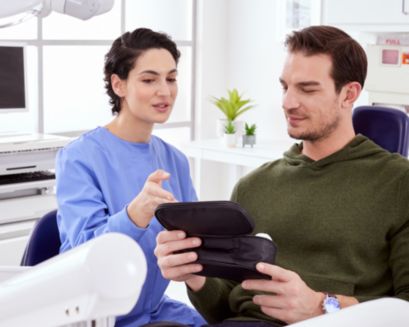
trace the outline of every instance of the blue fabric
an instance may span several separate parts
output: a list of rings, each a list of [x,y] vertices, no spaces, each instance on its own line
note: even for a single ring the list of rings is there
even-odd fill
[[[147,228],[138,228],[127,215],[126,206],[141,190],[149,174],[160,168],[170,173],[170,179],[162,184],[164,188],[171,192],[178,201],[196,201],[197,199],[190,177],[188,161],[182,153],[159,138],[152,135],[149,143],[136,143],[124,141],[111,133],[105,128],[98,127],[72,142],[57,154],[56,168],[58,213],[57,219],[61,240],[61,253],[102,234],[110,232],[121,232],[131,237],[141,246],[147,259],[148,269],[147,278],[140,297],[136,305],[128,315],[117,318],[116,326],[139,326],[146,323],[162,320],[173,320],[193,326],[201,326],[204,322],[200,315],[194,310],[179,302],[164,296],[164,292],[169,282],[162,277],[153,253],[156,243],[156,236],[163,228],[154,217]]]

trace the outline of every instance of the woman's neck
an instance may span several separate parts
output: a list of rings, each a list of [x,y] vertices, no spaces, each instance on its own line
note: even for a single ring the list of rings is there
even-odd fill
[[[130,142],[141,143],[148,143],[151,137],[152,132],[153,128],[153,124],[148,124],[144,122],[137,121],[131,117],[124,117],[119,115],[105,126],[111,133],[122,139]]]

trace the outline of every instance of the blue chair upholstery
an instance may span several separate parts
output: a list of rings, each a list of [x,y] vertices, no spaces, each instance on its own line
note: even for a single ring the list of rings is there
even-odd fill
[[[409,144],[408,140],[409,136],[409,119],[407,114],[399,109],[377,106],[361,106],[354,109],[352,119],[355,132],[366,136],[380,146],[389,151],[395,153],[400,153],[402,156],[407,157]]]
[[[59,249],[61,244],[59,234],[56,217],[57,213],[57,210],[53,210],[45,215],[38,221],[33,230],[23,256],[21,263],[22,266],[32,266],[59,254]]]

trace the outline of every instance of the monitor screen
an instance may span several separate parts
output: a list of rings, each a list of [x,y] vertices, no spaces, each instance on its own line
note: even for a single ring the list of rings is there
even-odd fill
[[[0,44],[0,112],[23,111],[27,110],[26,76],[25,75],[26,70],[25,63],[25,50],[24,45],[11,45]]]

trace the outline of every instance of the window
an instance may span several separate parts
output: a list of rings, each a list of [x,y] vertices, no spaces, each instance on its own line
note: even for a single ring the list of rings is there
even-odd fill
[[[182,54],[179,66],[179,94],[170,120],[164,126],[157,126],[156,134],[176,143],[188,140],[193,133],[194,124],[192,120],[194,99],[193,81],[195,77],[193,60],[195,51],[194,32],[196,0],[116,0],[114,7],[109,13],[84,21],[54,12],[46,18],[32,19],[22,24],[0,30],[0,42],[22,42],[27,44],[28,90],[29,112],[2,114],[0,118],[0,133],[26,133],[37,132],[74,135],[107,123],[112,119],[109,99],[105,92],[103,81],[103,66],[104,56],[115,38],[121,34],[139,27],[147,27],[169,34],[177,44]]]

